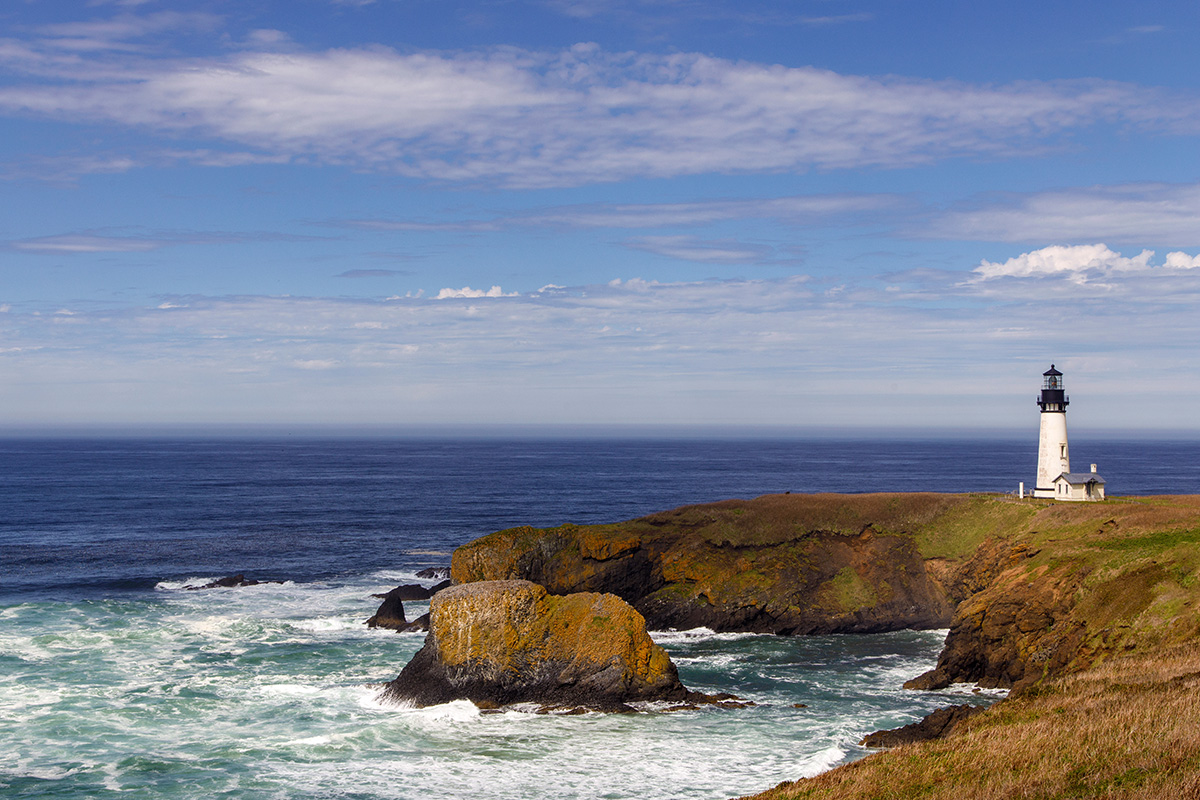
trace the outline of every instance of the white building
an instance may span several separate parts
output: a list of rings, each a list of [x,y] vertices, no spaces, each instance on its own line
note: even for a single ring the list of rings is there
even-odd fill
[[[1037,475],[1033,493],[1033,497],[1076,501],[1103,500],[1105,496],[1105,480],[1098,475],[1094,463],[1090,473],[1071,473],[1066,423],[1066,408],[1070,401],[1065,392],[1062,373],[1052,365],[1044,374],[1043,388],[1037,401],[1041,410]]]
[[[1105,480],[1096,473],[1096,465],[1092,464],[1090,473],[1062,473],[1055,481],[1056,499],[1074,501],[1088,501],[1105,499]]]

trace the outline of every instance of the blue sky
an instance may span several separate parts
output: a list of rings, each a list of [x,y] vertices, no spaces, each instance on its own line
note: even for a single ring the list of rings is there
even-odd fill
[[[227,424],[657,424],[1013,430],[1035,427],[1040,374],[1053,362],[1066,374],[1073,423],[1097,429],[1200,430],[1200,159],[1200,10],[1195,3],[612,0],[91,0],[11,0],[0,9],[0,418],[3,426]]]

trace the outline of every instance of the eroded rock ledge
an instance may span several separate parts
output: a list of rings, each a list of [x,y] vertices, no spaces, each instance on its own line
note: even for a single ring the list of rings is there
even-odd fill
[[[630,702],[655,700],[682,702],[693,699],[680,682],[675,667],[665,651],[648,637],[643,617],[614,594],[587,593],[553,596],[537,584],[521,580],[476,582],[448,588],[435,595],[430,605],[430,631],[424,646],[380,696],[386,701],[428,706],[465,698],[484,708],[522,703],[623,711]]]
[[[925,494],[880,494],[876,495],[770,495],[748,501],[736,500],[681,508],[618,524],[537,529],[526,527],[497,532],[455,550],[451,572],[456,585],[483,580],[526,579],[544,586],[552,595],[591,590],[616,594],[634,606],[654,629],[708,627],[718,631],[745,631],[784,634],[864,633],[947,626],[954,606],[921,551],[918,533],[968,502],[965,496]]]

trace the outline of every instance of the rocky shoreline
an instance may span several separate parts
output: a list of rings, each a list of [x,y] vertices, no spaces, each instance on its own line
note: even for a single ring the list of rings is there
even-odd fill
[[[708,627],[718,631],[766,632],[784,635],[881,632],[909,628],[950,628],[936,668],[905,683],[911,690],[935,690],[961,681],[1010,690],[1010,699],[993,708],[1034,702],[1072,676],[1087,677],[1117,661],[1190,647],[1200,636],[1200,496],[1111,499],[1102,503],[1066,504],[993,495],[867,494],[863,495],[774,495],[686,507],[616,524],[506,529],[456,549],[450,573],[456,587],[487,581],[530,581],[554,597],[586,592],[614,594],[632,606],[653,629]],[[956,738],[1008,718],[1004,714],[941,710],[915,726],[882,734],[873,741],[887,747],[950,735]],[[770,796],[805,797],[811,785],[802,781]],[[1200,766],[1200,738],[1193,749]],[[934,745],[903,744],[901,750]]]

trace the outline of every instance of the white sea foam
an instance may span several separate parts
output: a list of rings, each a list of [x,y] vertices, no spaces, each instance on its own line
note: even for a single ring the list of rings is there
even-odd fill
[[[420,646],[424,634],[369,630],[361,623],[379,604],[369,593],[409,579],[375,573],[343,583],[269,584],[219,592],[161,591],[148,601],[45,605],[19,614],[7,608],[0,636],[0,657],[10,657],[18,670],[0,679],[0,751],[57,775],[64,796],[82,799],[104,789],[134,791],[146,773],[169,775],[207,795],[233,794],[252,800],[290,796],[345,796],[447,800],[469,795],[499,796],[516,800],[613,798],[722,800],[827,768],[860,754],[853,743],[892,717],[910,721],[946,702],[935,693],[901,692],[900,672],[936,655],[937,637],[899,637],[911,656],[889,654],[888,646],[855,649],[869,639],[810,641],[752,634],[719,634],[707,629],[655,633],[670,649],[686,685],[706,692],[732,691],[763,703],[754,709],[666,712],[652,703],[637,715],[544,715],[514,711],[483,713],[467,700],[421,709],[379,702],[381,684],[395,676]],[[411,618],[428,604],[405,604]],[[167,800],[187,793],[163,788]],[[792,709],[797,700],[811,704],[811,709]],[[748,691],[731,684],[748,680]]]
[[[981,687],[974,683],[954,683],[939,692],[943,694],[954,695],[965,695],[989,698],[989,699],[994,700],[1002,699],[1008,696],[1010,690],[1002,688],[987,688]]]
[[[733,641],[768,635],[763,634],[740,632],[729,632],[719,633],[707,627],[698,627],[693,629],[683,630],[650,631],[649,634],[654,641],[659,644],[703,641]]]
[[[836,746],[830,746],[797,761],[796,765],[797,771],[796,777],[811,777],[826,771],[837,765],[847,757],[848,753],[844,748]]]

